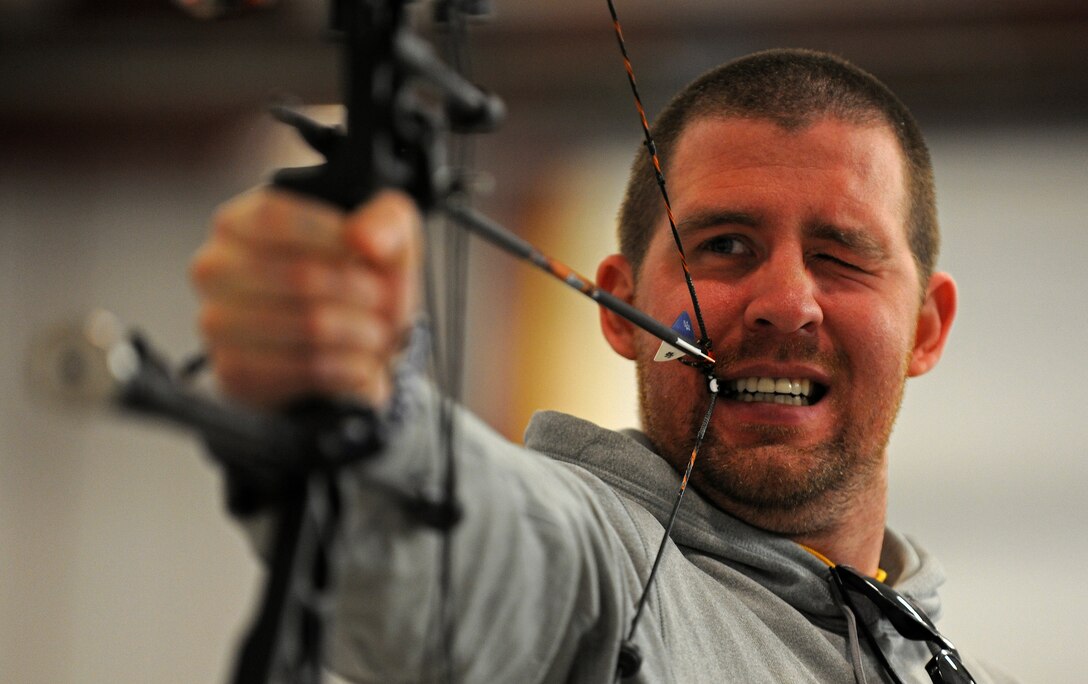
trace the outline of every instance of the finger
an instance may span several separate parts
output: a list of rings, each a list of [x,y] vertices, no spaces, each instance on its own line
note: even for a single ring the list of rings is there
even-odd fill
[[[298,194],[272,188],[258,188],[242,195],[219,208],[213,220],[215,234],[267,249],[333,256],[346,254],[343,212],[330,204]]]
[[[342,351],[357,354],[367,354],[382,362],[391,358],[399,351],[400,342],[398,328],[379,316],[369,313],[364,315],[354,308],[336,303],[309,303],[297,306],[273,305],[262,303],[242,307],[210,301],[201,310],[199,323],[202,334],[211,347],[247,345],[256,348],[277,348],[305,353],[309,351]]]
[[[340,302],[364,309],[374,308],[382,301],[385,281],[346,257],[326,258],[272,251],[257,251],[243,248],[231,241],[220,241],[215,247],[210,246],[197,253],[191,265],[191,279],[199,293],[206,298],[244,300],[329,301]]]
[[[211,355],[211,362],[221,389],[226,395],[250,405],[263,408],[278,409],[299,398],[311,396],[348,397],[375,407],[382,407],[390,400],[392,383],[385,366],[369,356],[346,353],[340,354],[316,354],[278,349],[257,349],[227,346],[221,346]]]

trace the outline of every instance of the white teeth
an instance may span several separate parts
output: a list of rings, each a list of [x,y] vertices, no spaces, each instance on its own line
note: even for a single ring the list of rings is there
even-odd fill
[[[812,390],[812,382],[808,379],[775,378],[767,377],[748,377],[734,380],[729,384],[738,394],[737,398],[746,402],[772,402],[778,404],[802,406],[809,404],[808,399]]]
[[[739,396],[743,402],[762,402],[773,403],[782,405],[799,406],[808,405],[807,399],[799,396],[793,396],[780,394],[764,393],[745,393]]]

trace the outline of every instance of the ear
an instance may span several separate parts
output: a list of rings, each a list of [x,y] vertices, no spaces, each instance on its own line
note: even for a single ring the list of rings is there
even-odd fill
[[[627,259],[620,254],[614,254],[605,258],[599,265],[596,276],[596,283],[600,288],[629,303],[633,303],[634,293],[634,282],[633,271]],[[615,352],[632,361],[636,358],[635,329],[631,323],[602,306],[599,315],[603,335]]]
[[[908,369],[908,376],[913,377],[919,376],[927,372],[935,366],[941,357],[957,309],[957,291],[955,283],[949,274],[939,272],[930,277],[925,298],[919,312],[914,344]]]

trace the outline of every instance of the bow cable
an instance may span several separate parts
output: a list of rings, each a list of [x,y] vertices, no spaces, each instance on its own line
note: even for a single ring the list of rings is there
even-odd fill
[[[443,330],[432,351],[437,376],[442,384],[439,400],[439,444],[444,464],[441,498],[448,503],[457,501],[457,471],[455,454],[458,425],[456,406],[463,397],[463,357],[467,295],[467,235],[458,229],[440,212],[435,213],[436,228],[442,233],[443,259],[442,277],[445,314],[440,321],[435,308],[440,305],[433,275],[438,270],[433,262],[436,257],[435,251],[427,250],[426,257],[429,263],[425,280],[428,315],[433,325]],[[455,681],[454,644],[456,629],[454,606],[452,529],[446,528],[441,533],[438,579],[437,647],[440,651],[440,681],[451,684]],[[436,3],[434,20],[445,27],[444,51],[447,63],[463,78],[471,81],[470,66],[465,46],[467,20],[460,0]],[[449,165],[455,178],[463,176],[472,165],[473,147],[468,135],[451,136]],[[470,189],[465,183],[454,181],[464,202],[471,202]]]

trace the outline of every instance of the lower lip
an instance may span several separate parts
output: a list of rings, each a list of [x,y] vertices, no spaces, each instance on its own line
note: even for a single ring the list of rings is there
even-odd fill
[[[797,406],[764,402],[747,402],[731,398],[723,397],[720,403],[721,409],[727,411],[736,419],[742,422],[763,423],[770,423],[786,425],[796,425],[815,419],[818,413],[822,413],[821,407],[826,403],[822,401],[808,406]]]

